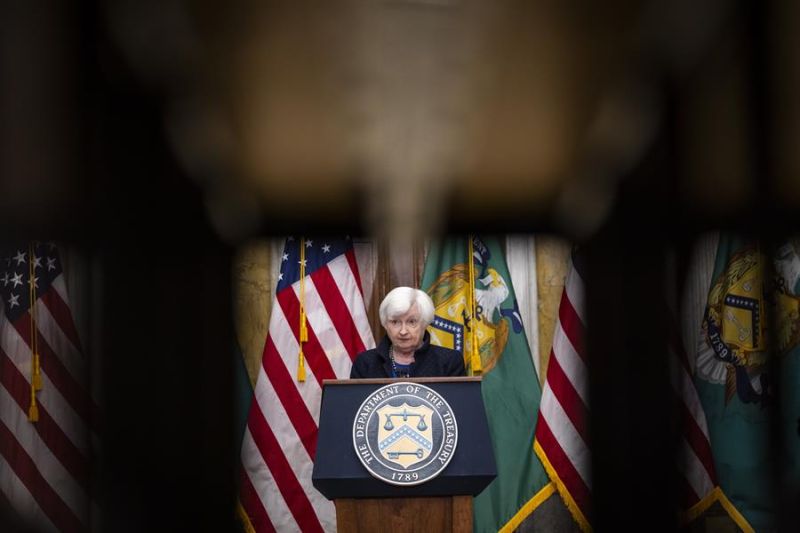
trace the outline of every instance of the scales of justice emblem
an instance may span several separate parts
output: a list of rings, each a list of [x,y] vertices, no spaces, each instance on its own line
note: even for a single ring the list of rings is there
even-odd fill
[[[432,429],[426,420],[431,421],[434,410],[426,406],[422,405],[413,407],[404,402],[400,407],[394,407],[388,404],[377,410],[378,417],[384,423],[379,423],[378,438],[378,448],[381,456],[406,468],[415,463],[425,459],[430,455],[433,445]]]
[[[394,485],[414,485],[423,483],[437,476],[447,466],[454,454],[457,441],[457,424],[452,410],[445,400],[434,390],[422,384],[406,382],[399,382],[383,386],[369,395],[357,412],[353,427],[354,449],[361,462],[374,477]]]

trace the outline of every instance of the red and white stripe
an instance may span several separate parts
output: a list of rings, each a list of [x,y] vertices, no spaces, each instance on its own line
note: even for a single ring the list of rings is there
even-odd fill
[[[560,304],[546,378],[543,389],[535,436],[535,449],[557,489],[578,523],[586,530],[589,526],[587,518],[591,499],[591,457],[588,426],[588,367],[585,346],[584,288],[583,281],[575,268],[570,266]]]
[[[534,447],[568,508],[584,531],[592,530],[588,519],[591,502],[591,450],[588,427],[589,410],[588,401],[588,360],[584,343],[586,322],[585,318],[584,283],[578,271],[570,264],[560,305],[551,354],[541,400]],[[684,480],[684,509],[689,512],[714,490],[716,483],[705,415],[692,381],[688,361],[673,323],[670,350],[674,357],[671,379],[684,422],[682,445],[677,466]]]
[[[9,504],[24,517],[45,530],[84,531],[89,529],[90,498],[89,489],[92,424],[96,417],[97,408],[87,389],[88,380],[87,367],[73,320],[62,273],[36,301],[38,340],[43,387],[36,395],[40,418],[36,423],[28,420],[32,372],[31,321],[30,311],[11,324],[4,312],[0,314],[0,491]]]
[[[693,508],[699,504],[714,490],[718,483],[716,476],[705,414],[692,379],[687,356],[678,334],[677,325],[671,322],[670,350],[674,357],[671,367],[671,380],[680,410],[679,416],[683,430],[678,459],[678,467],[684,480],[683,501],[684,511],[693,516]]]
[[[299,342],[299,281],[276,296],[241,453],[243,472],[240,501],[256,532],[277,531],[336,531],[335,506],[312,486],[311,478],[315,453],[323,379],[348,379],[353,359],[360,352],[375,346],[367,318],[354,253],[351,249],[305,278],[304,306],[308,322],[308,342],[304,343],[306,379],[303,383],[297,381]]]

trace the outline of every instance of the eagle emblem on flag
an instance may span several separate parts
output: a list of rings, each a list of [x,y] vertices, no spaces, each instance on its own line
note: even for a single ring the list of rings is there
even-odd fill
[[[471,337],[465,333],[475,326],[478,347],[484,372],[488,372],[495,365],[503,352],[508,341],[509,330],[505,310],[500,307],[509,296],[508,283],[493,267],[486,268],[485,275],[476,279],[475,297],[477,302],[475,321],[471,315],[468,293],[469,278],[467,264],[454,264],[454,266],[440,275],[428,291],[436,306],[434,321],[429,328],[433,343],[467,353],[471,353]]]

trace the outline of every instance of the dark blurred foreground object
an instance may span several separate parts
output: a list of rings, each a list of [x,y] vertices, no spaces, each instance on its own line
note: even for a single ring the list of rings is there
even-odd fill
[[[298,224],[333,231],[358,228],[398,237],[443,229],[557,230],[581,239],[595,233],[615,207],[619,181],[644,157],[662,130],[673,130],[676,186],[669,202],[687,225],[738,224],[764,200],[771,202],[773,219],[793,220],[800,204],[799,158],[792,146],[800,123],[800,107],[795,101],[800,66],[791,38],[798,23],[798,7],[788,1],[757,4],[654,0],[583,5],[521,1],[404,0],[321,2],[235,1],[222,9],[214,2],[180,0],[150,1],[115,0],[71,10],[13,4],[3,17],[4,73],[2,141],[0,209],[17,230],[53,227],[85,234],[103,217],[104,194],[124,179],[101,166],[102,158],[148,156],[104,127],[104,117],[117,112],[112,96],[150,100],[182,169],[201,186],[208,216],[221,236],[232,241],[260,232],[293,232]],[[480,213],[480,220],[462,218],[463,212]]]

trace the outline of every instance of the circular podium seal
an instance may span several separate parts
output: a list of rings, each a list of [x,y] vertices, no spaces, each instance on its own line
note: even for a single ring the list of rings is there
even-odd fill
[[[378,388],[365,399],[358,410],[353,423],[353,442],[356,455],[371,475],[389,484],[404,486],[418,485],[434,478],[444,470],[452,458],[456,448],[458,437],[456,418],[449,404],[434,390],[422,384],[406,382],[396,382]]]

